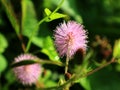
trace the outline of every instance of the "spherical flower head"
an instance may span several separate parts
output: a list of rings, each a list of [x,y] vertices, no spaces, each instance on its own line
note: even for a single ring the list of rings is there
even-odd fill
[[[87,37],[86,33],[87,33],[84,29],[83,25],[80,24],[74,21],[69,21],[68,23],[64,22],[57,27],[55,31],[54,38],[55,36],[55,45],[57,49],[57,52],[58,50],[60,56],[68,55],[69,59],[70,58],[75,54],[78,49],[83,49],[81,50],[86,51],[87,43]]]
[[[16,67],[13,68],[13,71],[17,79],[24,85],[31,85],[37,82],[38,79],[41,73],[41,66],[39,64],[35,63],[36,64],[24,65]],[[26,60],[33,60],[37,59],[37,57],[32,55],[33,54],[23,54],[15,58],[14,64],[15,63]]]

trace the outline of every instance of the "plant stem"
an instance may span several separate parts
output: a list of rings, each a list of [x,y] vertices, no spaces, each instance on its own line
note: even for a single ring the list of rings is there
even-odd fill
[[[55,10],[50,14],[52,14],[58,11],[62,5],[64,1],[65,0],[62,0]]]
[[[111,64],[111,63],[115,63],[116,61],[113,57],[110,61],[103,65],[95,69],[90,72],[86,73],[88,74],[83,75],[79,74],[81,75],[77,74],[73,75],[71,79],[70,79],[63,84],[59,86],[47,88],[41,88],[36,90],[57,90],[55,89],[60,90],[61,90],[67,86],[65,85],[68,85],[72,83],[70,82],[74,83],[73,82],[79,79],[90,75],[105,67]]]
[[[38,58],[40,59],[32,60],[28,60],[22,61],[15,63],[14,62],[11,66],[12,68],[20,66],[33,64],[37,63],[42,64],[50,64],[60,66],[62,67],[65,66],[62,62],[54,61],[46,60],[42,59]]]
[[[36,32],[39,25],[45,21],[48,17],[47,15],[46,17],[41,20],[40,21],[36,26],[34,30],[33,30],[30,38],[27,44],[27,46],[25,52],[25,53],[29,52],[30,47],[31,45],[32,39],[35,34],[35,32]],[[55,10],[51,13],[51,15],[59,10],[64,1],[65,0],[62,0]]]
[[[46,88],[40,88],[36,90],[62,90],[67,86],[65,85],[69,85],[73,80],[74,82],[75,76],[72,77],[72,78],[67,81],[63,84],[59,86],[52,87]]]
[[[43,23],[46,19],[48,17],[46,17],[41,20],[40,21],[36,26],[34,30],[33,30],[30,38],[27,44],[26,51],[25,49],[25,53],[29,52],[30,47],[31,45],[32,39],[38,29],[38,26]]]
[[[23,39],[22,33],[20,31],[19,39],[21,43],[21,46],[24,52],[25,52],[26,47],[24,42]]]
[[[66,61],[65,70],[65,75],[68,71],[68,67],[69,63],[69,55],[67,53]]]
[[[65,69],[65,74],[67,74],[68,70],[69,61],[70,57],[70,47],[68,47],[66,58],[66,62]],[[69,44],[68,46],[70,46]]]
[[[40,59],[39,58],[38,63],[43,64],[51,64],[59,66],[65,66],[62,62],[54,61],[46,60]]]
[[[88,76],[92,74],[105,67],[111,64],[111,63],[115,63],[116,61],[113,57],[110,61],[99,67],[89,72],[85,75],[81,76],[84,77]]]

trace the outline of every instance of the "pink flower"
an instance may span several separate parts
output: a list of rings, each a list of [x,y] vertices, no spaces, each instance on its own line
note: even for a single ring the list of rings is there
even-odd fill
[[[24,85],[30,85],[36,83],[36,82],[38,79],[41,73],[41,66],[40,65],[36,63],[37,64],[33,64],[20,66],[13,68],[13,72],[14,72],[17,79]],[[15,58],[14,64],[15,63],[26,60],[33,60],[37,59],[37,57],[30,54],[23,54]]]
[[[87,39],[86,31],[84,29],[83,25],[80,24],[74,21],[69,21],[68,23],[64,22],[57,27],[55,31],[54,38],[55,36],[55,45],[57,49],[57,52],[58,50],[60,56],[63,56],[68,54],[68,55],[70,58],[75,54],[78,49],[81,49],[85,51],[87,46],[86,44],[87,42],[86,38]]]

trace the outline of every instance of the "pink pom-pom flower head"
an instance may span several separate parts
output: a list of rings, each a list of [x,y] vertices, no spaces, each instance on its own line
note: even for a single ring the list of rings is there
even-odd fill
[[[37,82],[38,79],[41,73],[41,66],[39,64],[35,63],[36,64],[24,65],[16,67],[13,68],[13,71],[17,79],[24,85],[31,85]],[[15,58],[14,64],[15,63],[26,60],[33,60],[37,59],[37,57],[32,55],[33,54],[23,54]]]
[[[86,33],[87,33],[84,29],[83,25],[80,24],[74,21],[69,21],[68,23],[64,22],[59,26],[56,28],[54,36],[55,40],[55,45],[60,56],[68,55],[69,59],[70,58],[75,54],[78,49],[82,49],[84,51],[86,50],[87,44],[86,46],[87,42],[87,37]]]

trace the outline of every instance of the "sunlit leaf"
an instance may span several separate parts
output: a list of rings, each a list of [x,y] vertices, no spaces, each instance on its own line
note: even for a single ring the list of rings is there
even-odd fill
[[[90,84],[89,80],[86,78],[82,78],[79,80],[81,85],[86,89],[84,90],[92,90]]]
[[[115,67],[118,72],[120,72],[120,59],[118,59],[118,65],[117,63]]]
[[[66,15],[59,13],[53,13],[47,8],[45,8],[45,12],[48,17],[46,21],[49,22],[53,20],[61,18],[66,17]]]
[[[45,21],[49,22],[53,20],[61,18],[66,17],[66,15],[59,13],[53,13],[55,14],[51,14],[50,17]]]
[[[0,73],[6,69],[7,65],[7,61],[5,57],[1,54],[0,55]]]
[[[52,13],[48,8],[44,8],[46,9],[44,10],[47,16],[48,16]]]
[[[49,80],[45,83],[47,87],[52,87],[58,85],[57,83],[52,80]]]
[[[32,0],[22,0],[22,32],[25,36],[30,37],[33,31],[33,30],[37,30],[38,29],[36,15]],[[33,34],[36,35],[37,31]]]
[[[35,36],[34,38],[33,36],[32,42],[37,46],[42,48],[43,46],[43,44],[44,38]]]
[[[113,50],[113,57],[116,58],[120,58],[120,40],[116,40]]]
[[[3,53],[8,46],[8,43],[6,39],[3,35],[3,34],[0,33],[0,53]]]
[[[55,60],[53,61],[59,60],[59,58],[54,46],[52,39],[48,36],[44,41],[44,45],[42,50],[40,51],[43,53],[47,55],[49,55],[47,56],[51,59],[49,60]]]

